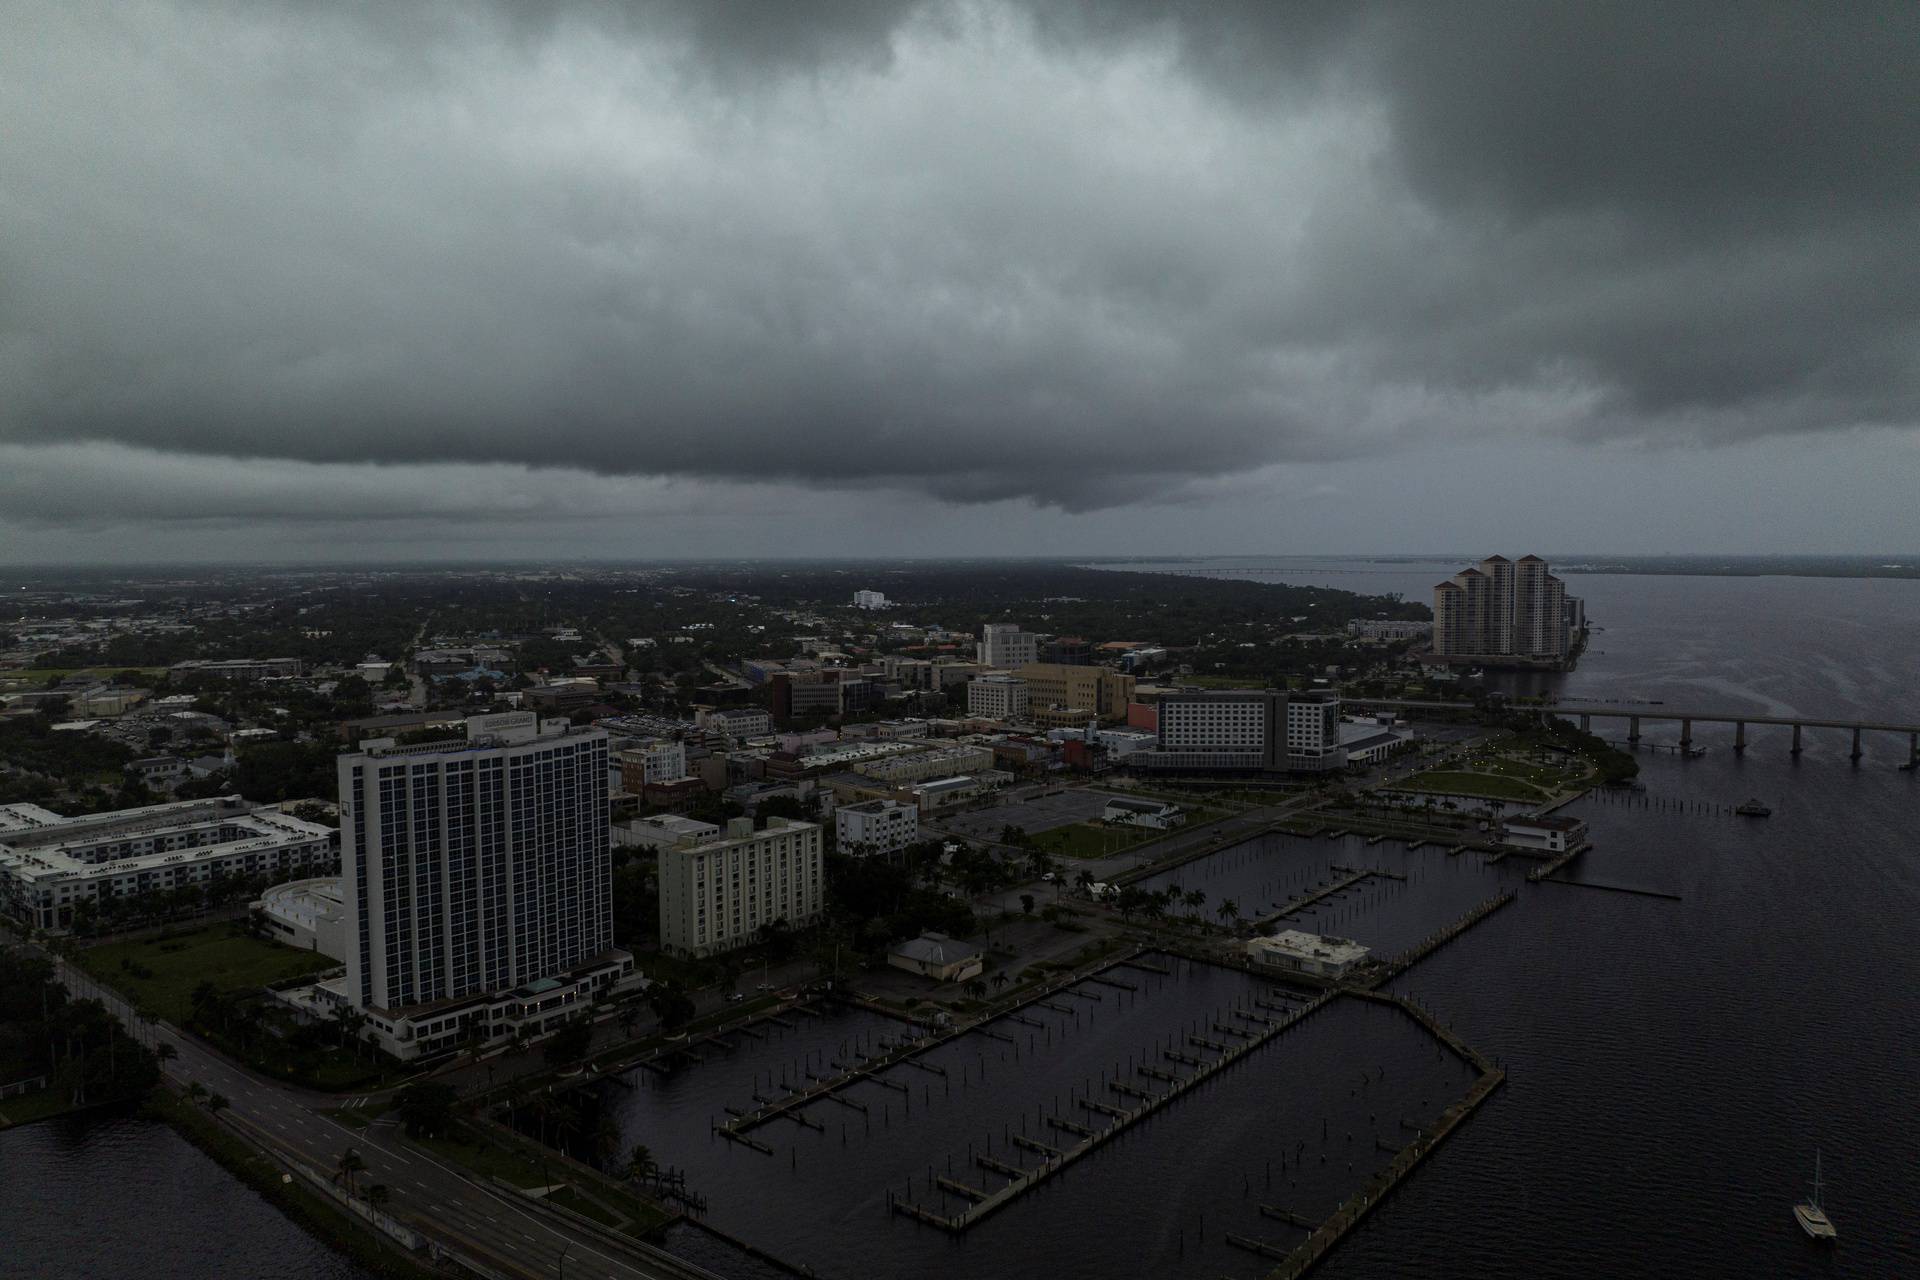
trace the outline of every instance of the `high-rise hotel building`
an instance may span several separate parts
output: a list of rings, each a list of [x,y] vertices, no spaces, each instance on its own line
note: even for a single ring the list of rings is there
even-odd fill
[[[1551,574],[1547,561],[1531,554],[1515,561],[1493,556],[1435,586],[1433,654],[1444,657],[1525,659],[1531,661],[1564,659],[1569,651],[1568,602],[1563,581]]]
[[[520,1030],[539,1034],[578,1014],[595,993],[626,983],[633,975],[632,958],[612,946],[608,741],[605,732],[518,712],[470,718],[460,738],[405,745],[381,738],[337,760],[342,829],[342,895],[347,923],[346,978],[321,987],[368,1016],[384,1046],[400,1057],[415,1057],[470,1037],[479,1041]]]
[[[1154,750],[1136,753],[1129,759],[1145,768],[1174,771],[1326,772],[1343,768],[1347,760],[1339,736],[1340,700],[1332,693],[1245,689],[1241,690],[1184,690],[1164,695],[1158,702],[1157,738]]]

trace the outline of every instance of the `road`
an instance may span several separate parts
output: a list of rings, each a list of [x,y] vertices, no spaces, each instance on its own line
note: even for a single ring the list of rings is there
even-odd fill
[[[625,1247],[528,1206],[517,1194],[486,1186],[403,1139],[392,1116],[379,1117],[363,1130],[342,1125],[321,1111],[341,1106],[343,1098],[309,1093],[258,1077],[167,1023],[140,1021],[124,998],[63,959],[53,957],[61,980],[76,998],[97,998],[146,1043],[172,1045],[178,1056],[162,1064],[166,1075],[183,1088],[196,1082],[228,1099],[228,1115],[257,1143],[328,1178],[349,1146],[361,1154],[367,1169],[355,1179],[362,1185],[385,1184],[391,1195],[385,1212],[458,1256],[472,1257],[491,1269],[516,1277],[556,1277],[560,1274],[596,1280],[714,1280],[713,1274],[636,1241]]]

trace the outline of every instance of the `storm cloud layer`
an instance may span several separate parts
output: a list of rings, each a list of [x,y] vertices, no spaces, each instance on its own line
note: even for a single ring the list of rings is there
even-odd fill
[[[956,504],[1017,501],[1074,513],[1207,493],[1266,467],[1386,457],[1450,442],[1620,442],[1695,450],[1767,437],[1914,429],[1920,413],[1920,5],[902,3],[682,4],[18,4],[0,50],[0,373],[0,516],[56,523],[115,467],[155,479],[139,519],[218,515],[223,488],[182,491],[181,459],[230,460],[232,517],[415,510],[424,517],[561,507],[573,475],[592,510],[687,501],[673,479],[754,501],[755,486],[904,492]]]

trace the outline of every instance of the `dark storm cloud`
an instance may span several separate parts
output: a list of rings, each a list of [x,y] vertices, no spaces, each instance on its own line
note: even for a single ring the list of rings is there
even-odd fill
[[[1272,462],[1348,457],[1494,432],[1681,443],[1920,421],[1920,164],[1920,6],[1059,4],[872,3],[143,8],[29,7],[0,56],[0,437],[26,448],[94,440],[154,451],[337,464],[512,464],[626,474],[908,489],[963,503],[1021,497],[1074,510],[1129,503]]]

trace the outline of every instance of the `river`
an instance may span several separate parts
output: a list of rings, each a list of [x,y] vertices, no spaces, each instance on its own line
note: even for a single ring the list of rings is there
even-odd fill
[[[163,1123],[116,1115],[59,1118],[0,1132],[0,1276],[97,1280],[204,1280],[371,1280],[366,1273],[305,1232]]]

